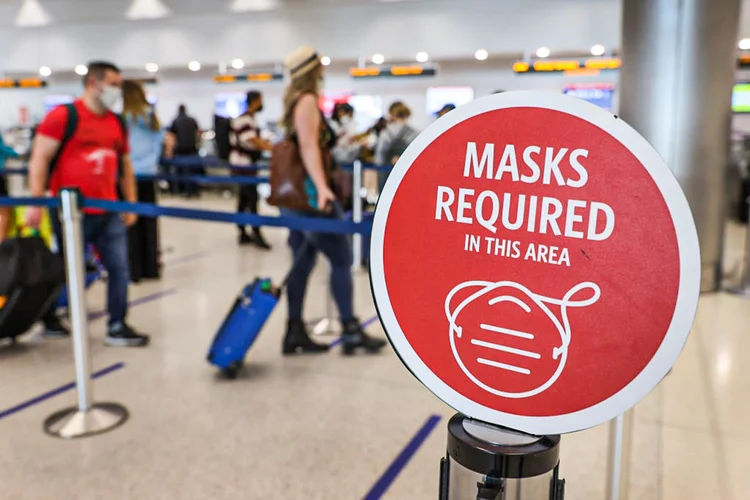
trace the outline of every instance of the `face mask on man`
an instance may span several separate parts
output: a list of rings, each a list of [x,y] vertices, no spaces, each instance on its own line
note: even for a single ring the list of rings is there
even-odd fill
[[[352,120],[352,116],[348,115],[345,115],[340,118],[340,123],[345,126],[350,124]]]
[[[99,97],[100,100],[105,107],[111,110],[115,109],[121,103],[122,99],[122,89],[116,86],[104,84],[103,86],[101,95]]]

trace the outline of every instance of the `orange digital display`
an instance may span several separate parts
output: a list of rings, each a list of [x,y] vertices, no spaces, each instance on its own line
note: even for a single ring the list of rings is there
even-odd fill
[[[268,82],[276,80],[283,80],[283,73],[263,72],[261,73],[254,73],[238,75],[217,75],[213,77],[215,83],[225,84],[228,83],[240,83],[244,81],[257,82]]]
[[[417,65],[410,65],[406,66],[376,67],[354,68],[350,68],[349,72],[352,77],[357,78],[388,77],[401,77],[424,76],[432,76],[436,75],[436,69],[433,67],[425,67]]]
[[[603,70],[618,69],[621,65],[621,60],[614,58],[595,58],[582,60],[576,59],[548,60],[536,60],[532,62],[518,61],[513,64],[513,71],[520,74],[536,72],[542,73],[557,72],[575,72],[581,70]]]

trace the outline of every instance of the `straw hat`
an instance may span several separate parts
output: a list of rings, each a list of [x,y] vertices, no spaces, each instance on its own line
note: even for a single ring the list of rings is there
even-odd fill
[[[291,78],[297,78],[311,71],[320,65],[320,58],[316,51],[312,47],[304,45],[298,48],[287,56],[284,60],[284,65],[290,73]]]

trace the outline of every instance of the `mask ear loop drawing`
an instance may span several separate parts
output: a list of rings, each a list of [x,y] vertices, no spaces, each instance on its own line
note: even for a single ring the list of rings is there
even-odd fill
[[[555,299],[538,295],[536,296],[539,300],[548,304],[556,305],[560,307],[564,333],[563,338],[563,343],[560,347],[553,350],[553,359],[557,359],[569,346],[571,337],[571,330],[568,315],[568,308],[573,307],[578,308],[587,307],[597,302],[601,296],[601,291],[598,285],[592,282],[582,282],[569,290],[565,295],[562,300]],[[592,296],[584,300],[572,300],[575,295],[582,291],[588,289],[592,290]]]

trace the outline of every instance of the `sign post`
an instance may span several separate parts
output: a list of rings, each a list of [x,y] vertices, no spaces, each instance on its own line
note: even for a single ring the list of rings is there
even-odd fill
[[[696,311],[700,280],[700,259],[697,235],[689,206],[670,169],[646,140],[616,116],[586,102],[565,95],[537,92],[507,92],[472,101],[437,120],[414,141],[397,163],[381,195],[374,217],[371,252],[371,283],[382,324],[404,364],[433,393],[460,413],[449,424],[448,460],[442,470],[446,499],[457,470],[478,475],[479,481],[469,481],[477,499],[503,498],[511,490],[526,498],[511,482],[543,477],[547,498],[562,498],[562,488],[557,473],[558,435],[593,427],[621,415],[648,394],[668,372],[686,342]],[[476,470],[479,465],[504,467]],[[470,448],[485,453],[478,459]]]

